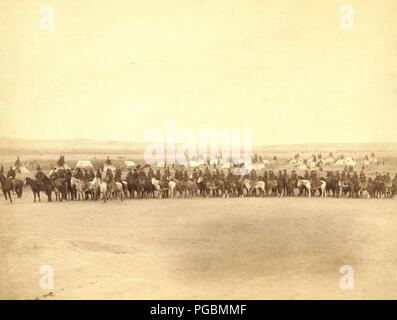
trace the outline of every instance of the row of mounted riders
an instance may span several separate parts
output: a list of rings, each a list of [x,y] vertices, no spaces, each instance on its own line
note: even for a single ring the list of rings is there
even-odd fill
[[[44,192],[48,196],[48,201],[52,201],[52,196],[54,192],[57,200],[103,199],[104,201],[111,199],[159,197],[164,198],[203,196],[241,197],[245,196],[313,196],[317,194],[322,197],[329,196],[362,197],[365,191],[367,198],[374,198],[397,197],[397,173],[392,181],[389,174],[378,174],[375,179],[365,177],[365,173],[361,172],[359,177],[356,172],[327,172],[326,178],[318,178],[315,170],[310,174],[306,171],[304,176],[298,176],[294,170],[289,176],[285,170],[275,175],[272,171],[266,172],[261,176],[257,176],[255,170],[244,176],[234,174],[230,169],[227,174],[218,170],[211,172],[207,169],[203,172],[195,169],[189,177],[186,171],[177,170],[173,176],[167,168],[161,176],[159,169],[155,174],[151,168],[147,174],[142,170],[129,170],[127,176],[123,178],[119,169],[114,175],[109,169],[102,180],[102,173],[98,170],[96,175],[88,171],[83,174],[81,170],[60,169],[52,171],[48,178],[40,169],[37,173],[35,179],[27,178],[23,181],[19,179],[7,178],[2,175],[0,179],[5,197],[9,196],[12,202],[10,191],[14,190],[19,199],[22,195],[23,185],[30,185],[36,203],[36,195],[40,202],[40,192]]]

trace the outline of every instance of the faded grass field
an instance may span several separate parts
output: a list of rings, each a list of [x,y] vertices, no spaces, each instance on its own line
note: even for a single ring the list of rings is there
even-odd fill
[[[111,201],[106,203],[89,201],[54,203],[32,203],[30,194],[25,193],[23,200],[12,205],[0,204],[0,248],[1,252],[0,273],[0,299],[241,299],[397,299],[397,280],[395,269],[397,262],[397,229],[396,200],[362,199],[279,198],[181,199]],[[344,265],[351,265],[354,270],[354,290],[343,290],[339,288],[340,268]],[[39,285],[41,275],[39,271],[42,265],[51,265],[54,269],[54,290],[42,290]]]

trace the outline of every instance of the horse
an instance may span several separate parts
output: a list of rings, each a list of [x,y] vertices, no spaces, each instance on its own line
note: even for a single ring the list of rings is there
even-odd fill
[[[175,197],[176,183],[175,181],[171,180],[168,183],[169,193],[172,200]]]
[[[393,181],[392,184],[392,194],[395,199],[397,196],[397,181]]]
[[[380,198],[384,198],[386,191],[386,183],[382,180],[384,179],[375,179],[373,185],[373,189],[374,197]]]
[[[278,180],[275,178],[269,178],[268,180],[267,178],[266,190],[267,194],[276,195],[278,194]]]
[[[385,196],[391,198],[393,197],[393,185],[392,181],[388,181],[386,182],[385,183]]]
[[[297,179],[295,178],[288,177],[286,183],[285,187],[287,195],[288,196],[294,196],[294,189],[297,188]]]
[[[162,198],[167,198],[169,194],[169,181],[167,179],[162,178],[159,182],[161,190],[162,196]]]
[[[2,174],[1,173],[0,178],[1,186],[6,202],[9,197],[10,203],[12,203],[11,190],[13,189],[13,185],[11,180],[8,178],[7,178]],[[7,197],[8,194],[8,198]]]
[[[43,173],[41,180],[42,181],[38,181],[39,184],[41,189],[45,192],[48,198],[48,202],[52,202],[52,192],[55,191],[54,185],[53,184],[50,178],[49,178],[44,174]]]
[[[223,197],[225,197],[225,184],[223,181],[216,179],[204,179],[205,193],[208,198],[212,191],[213,196],[219,196],[219,191],[221,191],[222,198]]]
[[[330,195],[331,191],[333,196],[338,198],[339,197],[341,188],[341,184],[340,180],[337,177],[331,176],[326,179],[327,186],[326,184],[326,191],[329,197]]]
[[[204,177],[203,176],[199,176],[197,179],[197,184],[199,192],[200,190],[200,195],[204,195],[205,191]]]
[[[66,180],[58,177],[54,178],[51,179],[51,180],[55,190],[56,200],[62,201],[67,199],[67,184]]]
[[[91,188],[94,190],[95,190],[95,199],[100,199],[101,195],[105,203],[107,199],[107,183],[104,181],[98,178],[94,178],[90,183]]]
[[[83,199],[85,199],[85,193],[90,191],[90,188],[89,183],[85,183],[85,182],[78,179],[74,177],[71,177],[71,184],[72,188],[76,188],[76,191],[78,200]]]
[[[320,192],[320,197],[326,197],[326,182],[322,180],[318,180],[318,182],[316,185],[314,182],[313,187],[311,181],[306,179],[298,179],[297,186],[300,188],[302,186],[306,188],[308,192],[308,196],[311,197],[313,191],[313,195],[316,190],[319,190]]]
[[[15,179],[14,182],[14,189],[18,199],[20,199],[22,197],[23,191],[23,187],[24,183],[23,181],[19,179]]]
[[[185,191],[187,192],[188,196],[192,198],[196,195],[197,195],[198,186],[197,185],[192,179],[190,179],[186,181],[185,180],[184,185]]]
[[[139,183],[139,179],[136,179],[133,175],[129,174],[128,176],[127,174],[127,191],[128,189],[130,199],[134,198],[135,194],[136,191],[138,197],[139,193],[139,189],[140,191]]]
[[[109,183],[108,184],[108,194],[110,197],[110,198],[114,199],[114,195],[116,199],[119,198],[121,202],[123,199],[123,187],[122,183],[113,181]]]
[[[156,191],[157,191],[158,197],[161,198],[162,196],[161,188],[159,180],[158,180],[154,178],[151,179],[151,181],[155,192]]]
[[[175,183],[176,183],[176,187],[175,190],[179,196],[180,197],[184,197],[186,189],[185,188],[184,182],[180,180],[174,179]]]
[[[154,194],[155,189],[153,184],[151,178],[150,178],[146,176],[143,176],[139,178],[139,188],[141,195],[142,198],[145,197],[151,196],[153,198],[155,197]]]
[[[248,193],[248,195],[253,195],[254,192],[259,191],[259,196],[263,196],[266,194],[265,187],[265,182],[263,181],[255,181],[247,179],[244,179],[243,183]]]
[[[40,188],[40,186],[38,182],[28,177],[26,177],[24,183],[26,185],[30,185],[32,191],[34,196],[34,202],[36,202],[36,194],[38,198],[41,203],[40,195],[40,191],[44,191]]]

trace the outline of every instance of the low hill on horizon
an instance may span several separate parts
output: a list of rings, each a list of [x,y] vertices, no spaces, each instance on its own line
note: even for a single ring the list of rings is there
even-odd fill
[[[87,139],[59,140],[61,139],[48,140],[30,139],[21,139],[6,137],[0,137],[0,154],[25,154],[48,153],[102,153],[125,154],[136,154],[144,151],[148,143],[105,140]],[[253,146],[253,153],[267,153],[271,152],[282,153],[289,153],[294,152],[299,153],[314,152],[318,153],[333,152],[347,152],[351,151],[358,152],[397,152],[397,143],[311,143],[307,144],[269,145]]]

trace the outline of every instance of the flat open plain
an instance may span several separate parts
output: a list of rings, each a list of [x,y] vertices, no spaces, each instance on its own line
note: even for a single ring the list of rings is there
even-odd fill
[[[71,201],[59,203],[33,203],[31,190],[24,190],[24,195],[20,202],[6,205],[2,196],[0,207],[0,298],[23,299],[259,299],[318,299],[397,298],[397,201],[372,199],[264,198],[154,199],[118,201]],[[344,265],[351,265],[354,270],[354,290],[343,290],[339,288],[340,268]],[[54,290],[44,290],[39,287],[41,265],[51,265],[54,271]]]

